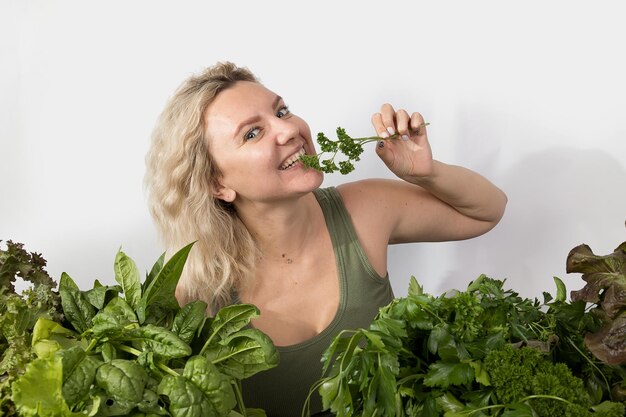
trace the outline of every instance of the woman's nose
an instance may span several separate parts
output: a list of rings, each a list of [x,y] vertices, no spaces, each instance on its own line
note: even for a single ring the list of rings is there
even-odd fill
[[[299,130],[296,124],[292,121],[288,119],[277,118],[274,124],[274,128],[276,133],[276,139],[278,144],[283,145],[287,143],[291,140],[299,136]]]

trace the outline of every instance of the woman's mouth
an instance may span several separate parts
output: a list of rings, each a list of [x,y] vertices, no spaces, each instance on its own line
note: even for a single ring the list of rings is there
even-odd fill
[[[289,157],[283,162],[279,168],[279,170],[285,170],[291,167],[299,161],[300,157],[300,156],[305,154],[304,148],[300,148],[299,150]]]

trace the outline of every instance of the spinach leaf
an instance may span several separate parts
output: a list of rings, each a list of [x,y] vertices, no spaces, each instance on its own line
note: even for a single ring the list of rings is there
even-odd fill
[[[174,417],[202,417],[227,416],[236,404],[236,398],[228,377],[221,374],[209,360],[201,356],[194,356],[188,360],[182,376],[165,375],[158,388],[158,393],[167,396],[170,401],[169,409]]]
[[[193,242],[181,249],[175,254],[167,262],[147,287],[140,300],[137,307],[137,313],[141,324],[146,320],[146,310],[148,306],[156,306],[171,310],[177,310],[179,306],[175,296],[175,289],[183,269],[185,263],[193,244]]]
[[[59,290],[64,313],[66,317],[75,329],[81,333],[85,331],[92,326],[92,319],[96,312],[94,307],[84,296],[70,276],[63,272],[59,285]]]
[[[202,326],[206,319],[205,315],[207,304],[200,300],[196,300],[189,303],[180,310],[175,317],[172,327],[172,332],[179,336],[185,343],[190,344],[195,334]]]
[[[116,256],[114,264],[115,278],[122,288],[126,300],[131,307],[137,308],[141,299],[141,287],[139,275],[139,271],[133,260],[120,250],[119,250]]]
[[[142,400],[144,389],[148,380],[148,375],[142,366],[133,361],[121,359],[116,359],[104,364],[97,369],[96,376],[97,385],[103,389],[110,396],[119,401],[125,401],[136,404]]]
[[[191,355],[191,347],[183,341],[174,333],[164,328],[149,324],[147,325],[129,330],[124,335],[124,339],[135,342],[139,342],[147,349],[152,351],[157,354],[170,358],[180,358]]]
[[[62,358],[63,372],[63,383],[62,390],[63,396],[68,405],[72,406],[87,398],[88,394],[96,376],[96,372],[98,368],[103,362],[96,357],[89,355],[79,346],[75,346],[70,349],[59,351],[58,355]]]
[[[257,329],[246,329],[230,335],[228,338],[221,340],[219,344],[215,344],[204,352],[204,356],[210,360],[223,373],[238,379],[245,379],[257,373],[271,368],[279,364],[279,356],[272,344],[270,339],[263,333]]]

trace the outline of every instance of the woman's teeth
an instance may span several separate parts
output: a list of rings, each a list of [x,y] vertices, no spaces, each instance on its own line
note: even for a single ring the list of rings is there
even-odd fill
[[[303,148],[301,148],[301,149],[290,157],[281,165],[280,170],[284,170],[289,168],[295,164],[300,158],[300,156],[305,154],[305,152]]]

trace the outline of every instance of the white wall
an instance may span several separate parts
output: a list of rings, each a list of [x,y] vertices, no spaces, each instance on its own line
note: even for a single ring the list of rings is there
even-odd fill
[[[355,135],[372,134],[369,118],[384,101],[423,114],[430,123],[429,134],[436,159],[476,169],[505,190],[510,198],[507,213],[495,230],[483,237],[463,242],[396,246],[390,251],[390,272],[397,295],[404,295],[409,275],[414,274],[431,293],[464,286],[481,273],[508,280],[509,285],[529,297],[553,290],[552,275],[561,276],[572,290],[580,284],[579,276],[565,276],[564,264],[569,249],[587,242],[596,253],[607,254],[626,238],[626,66],[624,58],[625,25],[617,2],[477,1],[419,2],[415,1],[209,2],[4,0],[0,5],[0,239],[24,242],[28,250],[41,252],[49,262],[48,271],[56,278],[65,270],[86,290],[96,278],[113,283],[113,257],[120,246],[146,270],[161,252],[146,206],[141,183],[151,127],[167,98],[185,77],[221,59],[250,67],[266,85],[286,98],[293,111],[306,118],[313,131],[332,133],[339,124]],[[374,154],[373,145],[351,176],[326,176],[325,185],[366,177],[392,177]]]

